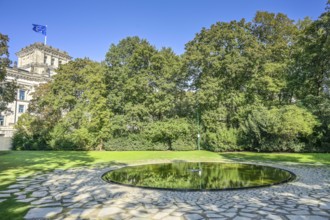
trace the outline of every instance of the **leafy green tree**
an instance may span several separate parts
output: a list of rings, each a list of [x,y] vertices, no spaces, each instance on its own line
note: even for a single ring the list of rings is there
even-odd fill
[[[305,109],[292,105],[284,106],[278,108],[274,107],[270,109],[260,106],[253,109],[241,125],[241,129],[244,135],[243,141],[250,146],[250,150],[267,151],[292,151],[297,152],[305,149],[304,143],[300,141],[306,138],[313,133],[314,127],[318,125],[316,118],[309,112]]]
[[[148,94],[152,93],[153,89],[149,76],[150,62],[151,58],[156,52],[155,48],[150,45],[146,40],[142,40],[137,37],[129,37],[121,41],[120,41],[118,45],[111,45],[111,46],[106,56],[106,63],[108,67],[106,75],[107,88],[110,92],[108,98],[110,108],[114,114],[114,117],[112,121],[114,130],[114,136],[120,136],[129,133],[140,132],[143,121],[145,121],[149,118],[149,114],[144,104]]]
[[[54,81],[48,84],[41,85],[36,91],[29,109],[29,115],[24,118],[20,119],[17,127],[18,131],[17,133],[24,137],[30,137],[36,141],[36,139],[43,139],[43,142],[47,144],[47,148],[52,149],[86,150],[95,149],[103,149],[105,143],[111,136],[111,129],[110,125],[111,111],[108,111],[107,102],[107,93],[104,75],[105,70],[103,65],[94,62],[87,59],[78,59],[62,66],[57,70],[58,74],[54,76]],[[25,126],[30,130],[26,132]]]
[[[251,32],[251,24],[242,21],[222,22],[218,22],[209,29],[204,29],[191,41],[186,46],[186,52],[184,56],[185,69],[187,73],[187,79],[191,84],[191,89],[194,94],[194,100],[196,100],[196,108],[198,108],[202,116],[203,132],[207,133],[209,137],[218,137],[216,142],[212,141],[207,143],[208,145],[212,142],[218,146],[207,146],[210,148],[218,148],[219,140],[222,146],[229,140],[222,140],[221,132],[231,130],[232,134],[236,133],[233,130],[238,128],[241,109],[244,105],[255,101],[250,96],[251,81],[258,72],[261,67],[260,62],[262,58],[262,48],[259,44],[257,39]],[[230,142],[234,143],[235,138],[231,138]]]
[[[9,57],[8,46],[9,39],[7,35],[4,35],[0,33],[0,115],[2,111],[3,112],[7,111],[7,107],[8,103],[12,102],[15,100],[15,96],[16,84],[13,82],[9,82],[5,81],[6,75],[6,68],[8,68],[10,63]]]
[[[116,45],[111,45],[106,57],[107,71],[106,76],[107,88],[109,92],[108,100],[111,110],[114,114],[112,122],[114,131],[114,136],[119,137],[124,135],[141,133],[145,125],[151,122],[164,120],[175,116],[180,105],[177,96],[184,94],[179,85],[183,78],[180,71],[181,67],[181,62],[179,57],[174,54],[172,50],[168,48],[164,48],[158,51],[145,40],[135,37],[129,37],[122,40]]]
[[[330,85],[330,75],[329,71],[330,63],[329,59],[330,55],[329,48],[330,50],[330,41],[329,37],[330,29],[330,12],[329,9],[319,17],[320,18],[312,23],[304,29],[302,34],[299,39],[295,55],[295,59],[294,77],[296,84],[295,88],[296,88],[295,94],[298,99],[302,99],[308,95],[320,96],[327,92]]]
[[[252,23],[252,31],[253,33],[263,45],[266,50],[265,57],[268,60],[277,63],[281,63],[289,59],[290,59],[291,47],[296,41],[296,35],[298,31],[297,27],[294,23],[294,21],[288,18],[286,14],[280,13],[276,14],[262,11],[258,11],[255,16]]]
[[[228,127],[226,121],[226,108],[220,108],[213,110],[205,111],[202,116],[202,120],[206,129],[202,134],[202,139],[204,143],[204,147],[209,150],[214,151],[240,150],[240,147],[238,145],[238,130],[233,127]]]
[[[91,61],[87,59],[81,60],[80,59],[63,66],[54,77],[54,82],[52,88],[53,93],[56,97],[55,102],[61,112],[62,117],[56,125],[53,131],[50,135],[52,140],[49,144],[53,147],[57,147],[59,141],[63,140],[67,143],[73,143],[79,149],[102,149],[106,141],[111,135],[110,121],[111,113],[108,109],[106,98],[107,94],[104,75],[104,67],[100,64]]]
[[[167,146],[167,150],[191,150],[195,149],[195,144],[193,144],[193,140],[191,136],[191,124],[185,119],[173,118],[163,121],[158,121],[153,123],[149,123],[144,132],[145,137],[151,140],[151,142],[155,143],[159,142],[164,144]],[[190,146],[184,146],[188,144]]]
[[[57,122],[61,119],[61,115],[59,111],[53,106],[53,102],[54,98],[51,94],[51,83],[46,83],[40,85],[36,90],[33,95],[33,99],[29,105],[28,112],[20,116],[18,121],[16,125],[15,124],[16,131],[13,138],[13,145],[14,149],[31,150],[41,150],[48,149],[48,142],[50,138],[50,134],[49,133],[53,128]]]
[[[330,128],[329,124],[330,112],[328,111],[330,99],[330,48],[330,3],[328,2],[326,10],[317,20],[312,22],[306,18],[301,24],[301,33],[294,52],[294,61],[291,66],[290,76],[288,80],[291,89],[292,99],[305,106],[318,118],[321,123],[315,128],[314,135],[309,140],[311,149],[319,148],[319,150],[326,151],[330,151]]]
[[[44,126],[44,121],[38,119],[41,119],[31,114],[23,113],[25,114],[21,115],[16,125],[15,124],[16,131],[13,138],[13,149],[18,150],[44,150],[48,148],[46,141],[46,137],[50,135],[44,131],[47,131]],[[44,133],[47,136],[43,136]]]
[[[260,69],[254,78],[251,86],[254,90],[253,94],[257,94],[263,104],[272,105],[276,105],[287,101],[288,98],[287,85],[288,66],[292,58],[293,47],[297,40],[298,29],[294,22],[284,14],[280,13],[276,14],[272,13],[259,11],[254,18],[252,24],[252,33],[256,36],[262,47],[262,64]]]

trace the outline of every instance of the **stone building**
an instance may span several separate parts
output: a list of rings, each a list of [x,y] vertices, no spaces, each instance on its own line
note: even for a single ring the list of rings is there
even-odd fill
[[[6,81],[15,81],[18,87],[15,101],[9,104],[8,107],[9,111],[0,113],[0,137],[12,137],[14,132],[14,126],[17,122],[18,118],[28,109],[29,102],[32,98],[32,94],[38,85],[50,81],[52,76],[56,73],[56,69],[62,64],[68,63],[71,59],[67,52],[52,47],[41,43],[35,43],[22,49],[18,52],[16,54],[18,58],[17,67],[7,68],[7,72]]]

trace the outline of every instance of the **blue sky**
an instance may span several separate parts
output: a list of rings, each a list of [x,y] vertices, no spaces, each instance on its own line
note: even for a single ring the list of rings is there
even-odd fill
[[[44,0],[0,0],[0,32],[10,37],[9,47],[10,57],[14,62],[16,59],[15,52],[26,46],[36,42],[43,42],[43,35],[32,31],[32,23],[48,25],[47,44],[66,51],[75,58],[82,57],[88,57],[97,61],[103,60],[112,42],[116,44],[122,39],[128,36],[137,36],[147,39],[150,43],[158,48],[164,47],[170,47],[178,54],[182,54],[186,43],[194,38],[203,26],[207,28],[218,21],[227,21],[245,19],[250,22],[257,11],[281,12],[287,14],[291,19],[296,20],[309,16],[314,20],[324,11],[327,0],[115,0],[58,0],[54,1]]]

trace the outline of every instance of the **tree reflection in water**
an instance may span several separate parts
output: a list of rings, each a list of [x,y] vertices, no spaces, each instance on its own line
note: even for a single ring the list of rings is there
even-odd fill
[[[136,186],[145,187],[170,189],[199,190],[226,189],[264,186],[281,183],[289,180],[293,178],[293,174],[287,171],[280,169],[266,166],[232,163],[195,163],[191,162],[185,163],[182,162],[178,163],[154,164],[127,167],[109,172],[104,175],[103,179],[107,181]]]

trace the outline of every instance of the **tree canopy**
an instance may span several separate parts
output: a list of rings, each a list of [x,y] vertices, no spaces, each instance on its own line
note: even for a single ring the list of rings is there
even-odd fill
[[[245,20],[215,23],[209,28],[204,28],[190,41],[186,44],[185,53],[181,56],[176,55],[171,48],[157,49],[146,40],[138,37],[126,37],[117,44],[112,44],[106,54],[104,62],[99,63],[86,59],[77,59],[61,66],[53,81],[39,87],[36,91],[28,113],[19,119],[13,145],[18,149],[65,149],[88,150],[92,149],[107,150],[196,150],[197,134],[201,134],[201,147],[214,151],[242,150],[265,151],[330,151],[330,101],[329,30],[330,13],[328,8],[315,22],[307,19],[295,22],[282,13],[257,12],[253,20],[249,22]]]
[[[10,62],[9,58],[8,45],[9,39],[7,35],[4,35],[0,33],[0,115],[8,110],[7,107],[8,103],[13,102],[15,98],[16,93],[15,92],[16,86],[14,82],[9,82],[5,80],[6,76],[6,70],[9,66]]]

